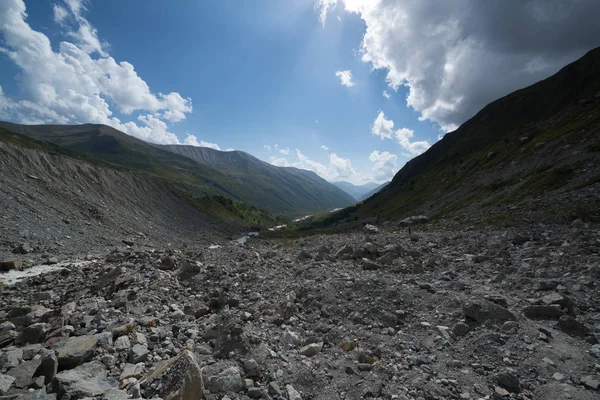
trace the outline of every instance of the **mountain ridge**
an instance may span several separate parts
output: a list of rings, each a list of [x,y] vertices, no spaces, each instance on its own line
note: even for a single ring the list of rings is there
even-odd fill
[[[522,219],[524,215],[538,215],[541,219],[550,210],[559,218],[568,219],[574,217],[572,201],[578,202],[585,218],[598,218],[599,202],[580,190],[600,182],[600,153],[600,47],[561,69],[553,76],[503,97],[489,104],[453,132],[447,134],[425,152],[409,161],[394,177],[389,185],[362,203],[329,216],[323,224],[375,218],[380,221],[395,220],[415,214],[423,214],[438,218],[450,217],[459,214],[474,222]],[[536,201],[548,200],[548,209],[535,206]]]
[[[280,179],[286,173],[280,172],[279,181],[272,184],[260,180],[260,177],[254,177],[237,173],[230,173],[153,144],[141,140],[105,125],[95,124],[71,125],[22,125],[6,122],[0,122],[1,127],[78,152],[84,153],[116,166],[135,170],[165,179],[198,195],[206,194],[229,197],[277,214],[301,215],[317,211],[324,211],[353,204],[353,199],[312,172],[306,172],[295,169],[286,169],[287,175],[293,175],[287,184]],[[225,152],[209,149],[213,155],[217,153],[221,156],[244,158],[250,164],[262,165],[263,162],[246,153],[240,152]],[[298,180],[302,180],[302,185],[292,186]],[[273,169],[281,168],[268,165]]]

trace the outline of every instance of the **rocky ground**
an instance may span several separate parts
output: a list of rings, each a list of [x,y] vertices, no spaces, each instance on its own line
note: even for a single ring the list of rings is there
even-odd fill
[[[309,237],[295,240],[252,239],[243,245],[228,243],[218,248],[152,248],[131,243],[102,256],[87,256],[77,264],[2,288],[0,319],[0,395],[12,399],[154,398],[173,399],[363,399],[600,399],[600,230],[577,220],[572,226],[535,226],[525,231],[449,231],[439,228],[387,231],[372,228],[348,234]]]

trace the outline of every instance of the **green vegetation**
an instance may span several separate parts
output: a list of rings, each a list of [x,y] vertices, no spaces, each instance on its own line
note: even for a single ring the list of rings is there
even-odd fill
[[[224,164],[211,166],[175,152],[168,146],[152,145],[107,126],[90,124],[73,126],[47,125],[29,126],[6,123],[0,124],[9,130],[44,142],[46,146],[53,145],[54,151],[71,152],[67,155],[80,157],[144,174],[168,182],[184,191],[197,196],[224,196],[285,217],[302,216],[318,210],[325,210],[354,203],[353,199],[345,193],[311,172],[294,169],[282,169],[269,165],[243,152],[218,152],[211,149],[190,148],[214,152],[213,157],[234,157]],[[189,148],[191,146],[177,146],[177,150]]]
[[[313,223],[313,227],[325,227],[344,222],[376,217],[378,221],[395,220],[417,214],[425,214],[434,219],[444,216],[448,217],[473,207],[489,207],[518,202],[559,190],[575,190],[597,183],[599,178],[595,176],[577,185],[572,184],[587,165],[598,163],[597,154],[600,148],[600,97],[600,49],[596,49],[550,78],[504,97],[490,104],[455,131],[448,134],[426,152],[407,163],[388,186],[361,204],[338,212]],[[490,216],[485,223],[499,224],[519,216],[508,214]]]
[[[146,175],[152,178],[167,182],[176,188],[181,197],[185,198],[206,214],[217,220],[226,221],[234,221],[254,227],[260,227],[271,226],[286,223],[287,219],[280,217],[276,217],[265,211],[227,197],[216,195],[200,195],[193,191],[187,190],[189,187],[171,179],[166,179],[162,176],[144,171],[139,171],[131,167],[127,168],[122,165],[107,162],[94,157],[88,153],[82,153],[42,140],[23,135],[0,127],[0,140],[20,147],[43,151],[50,154],[66,156],[80,160],[80,161],[97,165]]]

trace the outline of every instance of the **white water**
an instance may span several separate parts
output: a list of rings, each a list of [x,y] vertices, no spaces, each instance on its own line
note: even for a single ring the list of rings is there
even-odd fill
[[[64,269],[67,266],[81,267],[90,263],[90,261],[81,261],[79,262],[64,262],[53,265],[39,265],[23,270],[12,270],[4,273],[0,273],[0,283],[5,286],[10,286],[15,284],[28,278]]]

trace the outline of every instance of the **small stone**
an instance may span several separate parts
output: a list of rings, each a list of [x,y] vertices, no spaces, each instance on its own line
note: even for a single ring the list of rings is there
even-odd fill
[[[143,376],[145,365],[144,363],[140,363],[134,364],[126,363],[121,374],[119,378],[121,381],[132,377],[136,378],[140,378]]]
[[[501,387],[511,392],[515,393],[519,393],[521,390],[520,384],[518,376],[514,373],[510,371],[505,371],[500,373],[495,376],[496,383]]]
[[[466,323],[462,322],[457,322],[452,329],[452,334],[456,337],[461,337],[465,336],[469,333],[470,329],[470,328]]]
[[[136,363],[136,364],[147,360],[149,352],[147,345],[135,344],[132,348],[129,353],[129,361],[132,363]]]
[[[556,372],[553,375],[553,379],[557,381],[561,381],[565,379],[565,377],[562,373]]]
[[[128,336],[119,336],[114,342],[114,346],[117,351],[126,350],[130,349],[131,348],[131,344],[130,340]]]
[[[308,357],[312,357],[317,354],[321,351],[323,346],[323,342],[318,342],[320,343],[313,343],[306,346],[302,347],[299,351],[300,354]]]
[[[515,321],[507,321],[501,326],[501,330],[505,332],[509,332],[514,331],[518,329],[518,323]]]
[[[286,384],[286,390],[288,395],[288,399],[291,400],[302,400],[302,398],[299,392],[295,390],[293,386],[288,384],[287,386]]]

